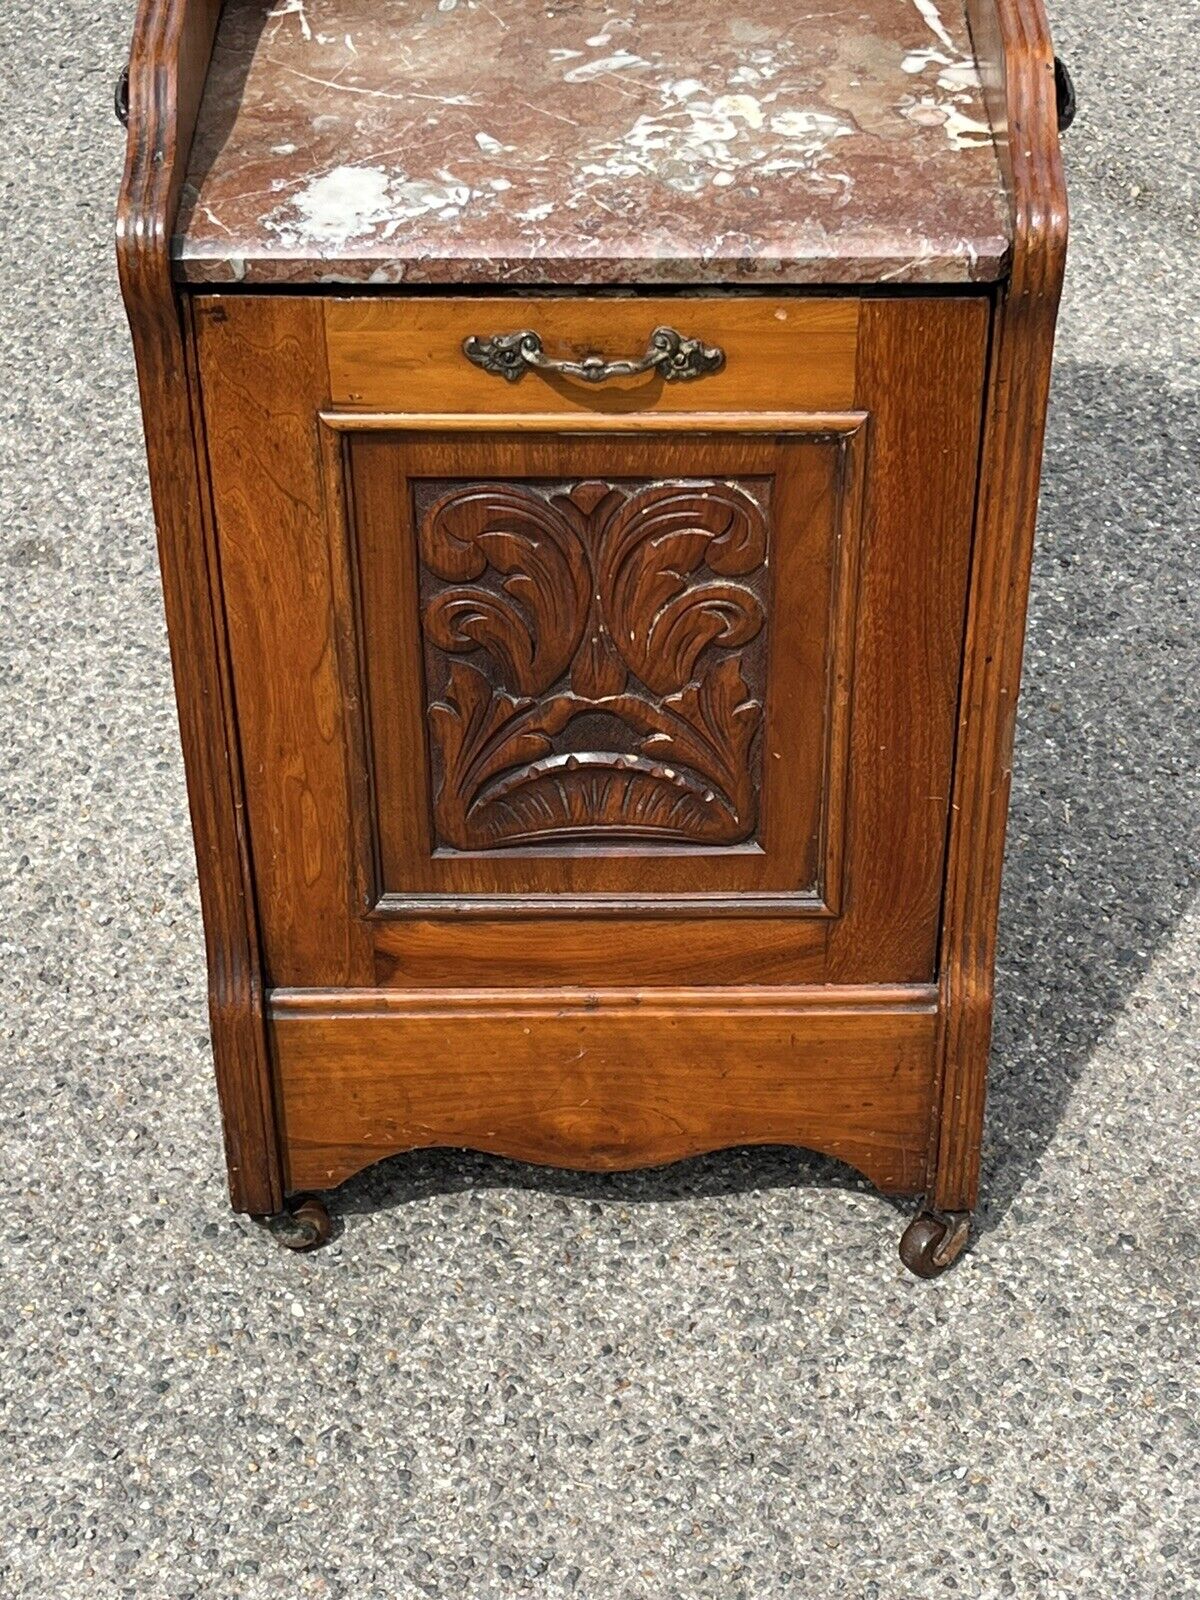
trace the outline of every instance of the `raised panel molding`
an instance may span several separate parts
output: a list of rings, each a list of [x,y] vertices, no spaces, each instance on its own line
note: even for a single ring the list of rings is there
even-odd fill
[[[635,438],[592,425],[535,442],[514,423],[450,434],[404,418],[324,413],[321,422],[338,656],[351,718],[348,772],[370,835],[358,837],[355,903],[379,920],[434,917],[836,917],[839,909],[866,429],[864,414],[742,418],[737,430],[709,430],[707,416],[660,428],[643,420]],[[806,596],[780,612],[775,591]]]
[[[758,821],[763,710],[770,478],[742,481],[418,482],[413,490],[421,560],[421,613],[434,793],[435,845],[463,850],[556,843],[569,850],[616,842],[736,845],[753,839]]]

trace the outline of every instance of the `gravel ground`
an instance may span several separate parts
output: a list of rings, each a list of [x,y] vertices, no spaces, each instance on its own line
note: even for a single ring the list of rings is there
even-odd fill
[[[121,142],[107,106],[132,0],[4,0],[0,24],[0,280],[3,695],[0,1016],[7,1233],[0,1263],[0,1595],[65,1599],[579,1596],[589,1600],[985,1596],[1173,1597],[1200,1594],[1200,1459],[1196,1423],[1198,943],[1195,879],[1200,753],[1200,578],[1196,561],[1198,226],[1192,5],[1058,0],[1058,41],[1077,73],[1083,112],[1069,143],[1075,234],[1057,372],[1015,788],[981,1238],[958,1270],[932,1286],[907,1278],[895,1257],[899,1210],[827,1164],[784,1152],[732,1153],[637,1177],[585,1178],[452,1153],[399,1159],[346,1188],[340,1236],[319,1256],[292,1258],[225,1207],[205,1024],[200,931],[130,356],[112,269],[110,234]]]

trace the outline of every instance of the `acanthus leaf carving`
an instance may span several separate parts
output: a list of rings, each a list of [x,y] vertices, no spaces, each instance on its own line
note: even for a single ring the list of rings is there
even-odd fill
[[[432,572],[445,579],[479,579],[489,567],[506,576],[497,590],[475,584],[446,588],[425,607],[424,625],[428,635],[442,650],[460,652],[483,648],[496,659],[509,683],[523,694],[543,694],[567,669],[577,649],[589,598],[590,578],[579,535],[554,507],[520,489],[465,487],[444,495],[421,522],[421,559]]]
[[[746,574],[761,566],[766,558],[766,525],[760,509],[742,490],[724,483],[689,490],[657,485],[634,494],[612,519],[609,535],[602,545],[600,580],[620,648],[634,671],[655,693],[666,694],[688,683],[700,654],[716,641],[731,647],[745,644],[757,634],[764,622],[761,604],[752,590],[741,584],[688,581],[702,565],[725,575]]]
[[[764,509],[748,491],[730,482],[605,483],[587,479],[564,491],[523,484],[467,484],[438,495],[420,514],[426,665],[436,699],[429,712],[437,785],[435,808],[439,837],[456,849],[477,849],[557,839],[598,843],[623,837],[729,845],[750,837],[757,823],[758,776],[754,751],[763,708],[745,679],[762,680],[767,527]],[[481,653],[489,669],[454,658]]]

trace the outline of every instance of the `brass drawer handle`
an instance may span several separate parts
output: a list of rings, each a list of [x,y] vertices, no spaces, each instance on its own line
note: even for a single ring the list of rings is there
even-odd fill
[[[698,339],[686,338],[672,327],[658,327],[652,332],[645,354],[638,359],[606,360],[596,354],[578,362],[549,357],[545,353],[541,337],[532,330],[521,330],[484,337],[475,334],[465,339],[462,348],[468,359],[483,369],[516,383],[529,367],[574,378],[593,385],[612,378],[637,376],[655,370],[667,381],[691,380],[722,369],[726,355],[719,347],[708,346]]]

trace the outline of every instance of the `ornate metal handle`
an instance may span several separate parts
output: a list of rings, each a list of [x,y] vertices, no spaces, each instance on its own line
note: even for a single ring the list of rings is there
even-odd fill
[[[629,377],[656,371],[667,381],[691,380],[720,370],[725,364],[724,352],[697,339],[687,338],[671,327],[658,327],[652,332],[645,354],[638,359],[607,360],[595,354],[577,362],[546,356],[541,337],[531,329],[485,336],[473,335],[464,340],[462,348],[468,359],[485,370],[516,383],[528,368],[552,372],[595,384],[617,377]]]

